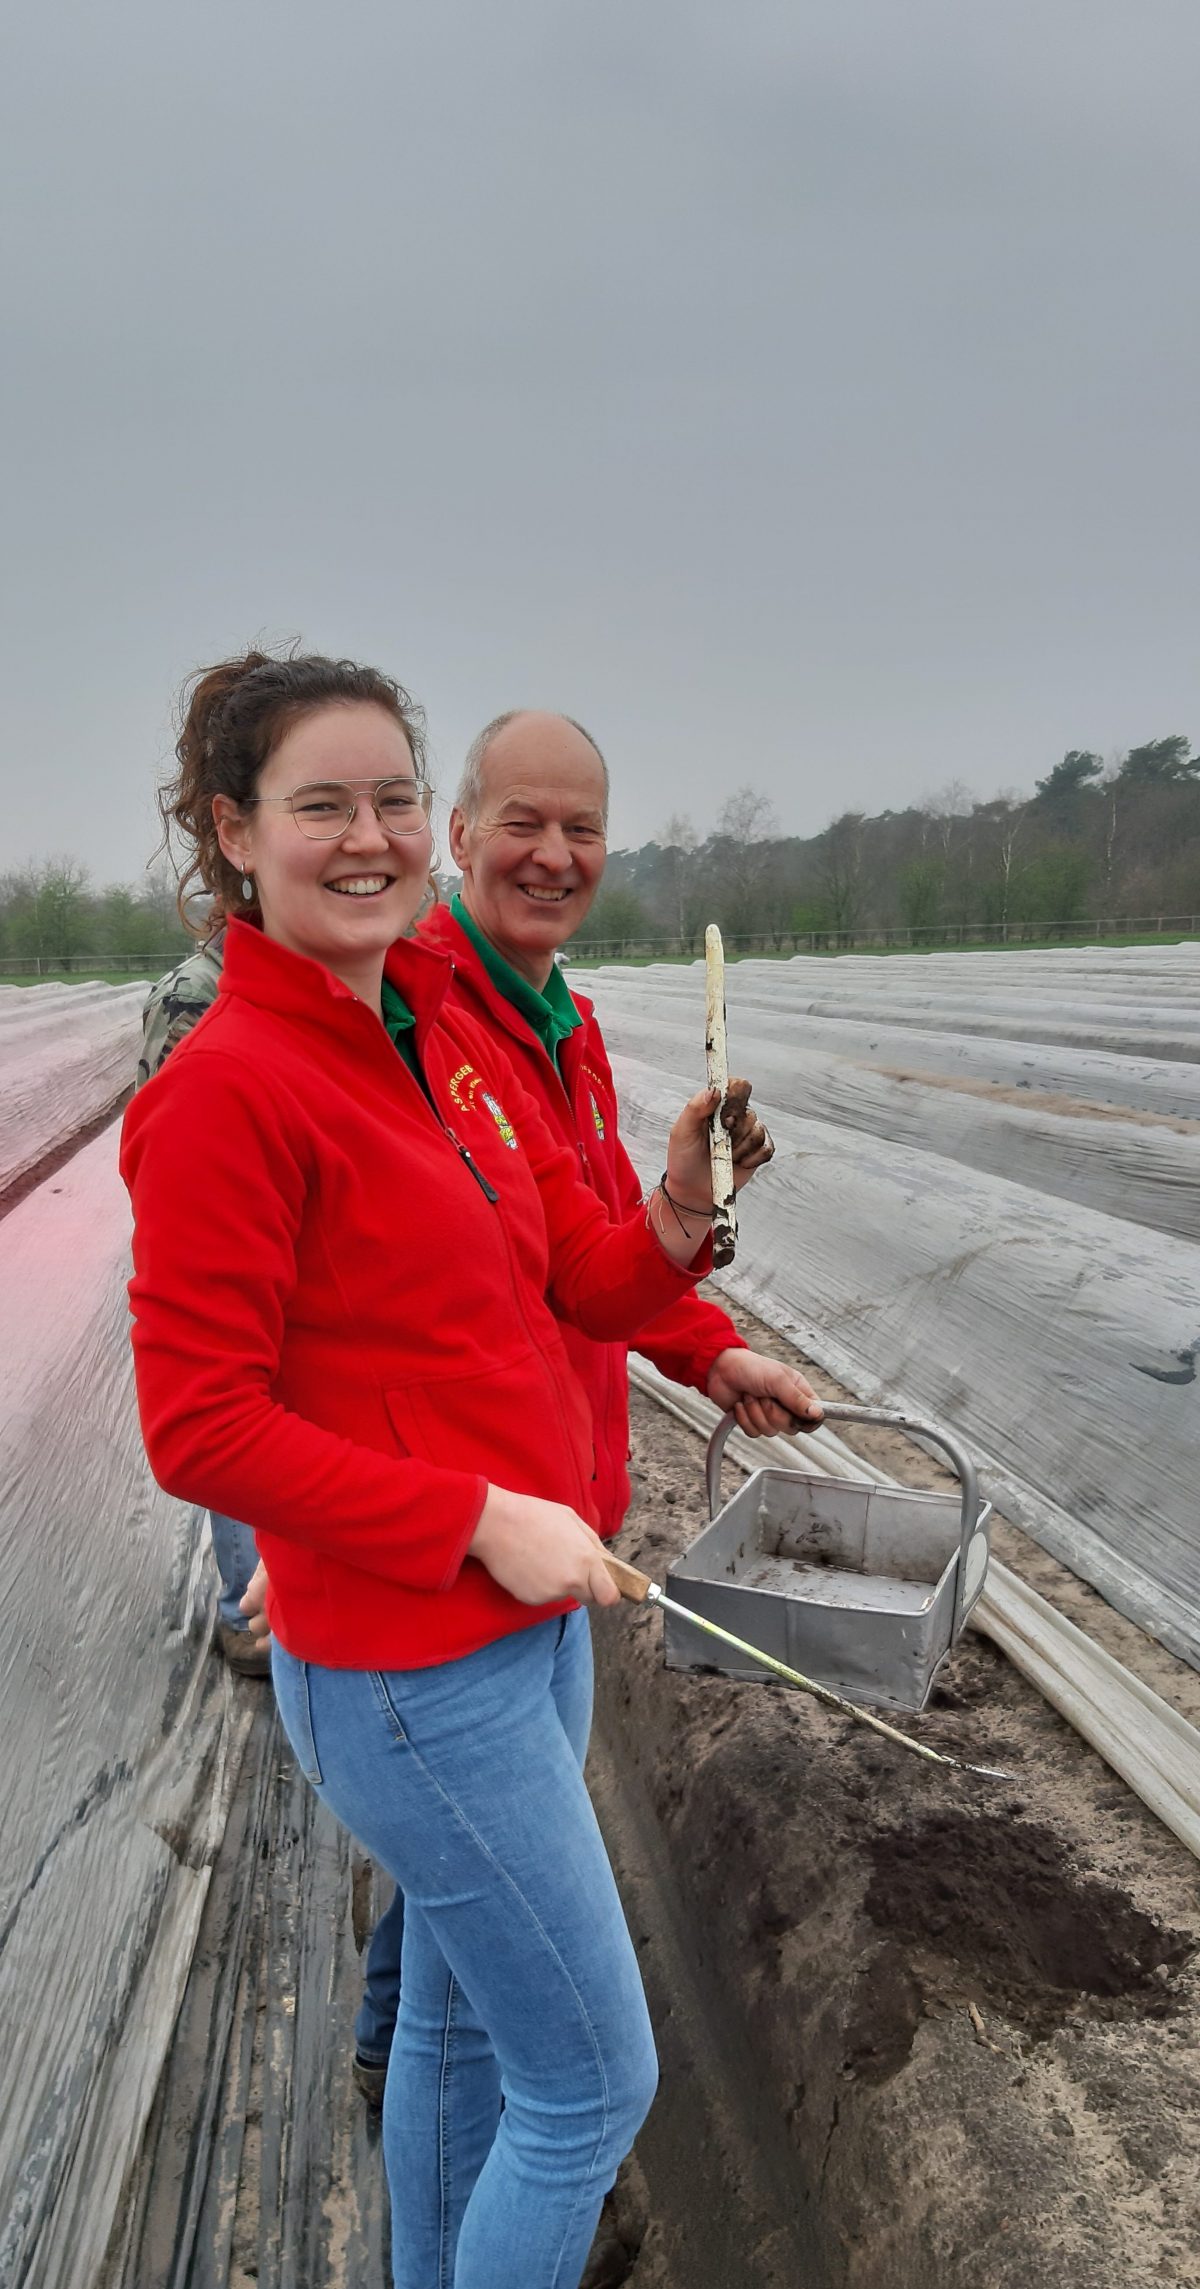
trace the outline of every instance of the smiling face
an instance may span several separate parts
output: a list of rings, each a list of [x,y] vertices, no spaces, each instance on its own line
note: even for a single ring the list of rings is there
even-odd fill
[[[493,738],[482,765],[482,795],[476,817],[469,820],[457,806],[450,816],[450,850],[463,875],[463,900],[474,921],[508,963],[540,992],[547,983],[555,951],[579,930],[599,886],[606,858],[605,787],[602,763],[587,737],[561,717],[533,712],[518,716]]]
[[[414,757],[402,727],[384,708],[369,702],[325,706],[303,717],[284,734],[261,771],[255,792],[261,800],[242,813],[229,797],[214,798],[213,810],[224,855],[254,876],[266,936],[324,965],[378,1009],[384,953],[412,925],[424,894],[431,860],[432,836],[428,820],[414,834],[386,834],[375,814],[369,796],[383,780],[415,780]],[[317,782],[349,782],[359,799],[353,823],[335,840],[309,839],[279,799]]]

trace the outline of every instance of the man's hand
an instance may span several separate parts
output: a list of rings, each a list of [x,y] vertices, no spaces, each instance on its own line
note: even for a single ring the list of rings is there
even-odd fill
[[[264,1608],[269,1581],[265,1563],[260,1559],[244,1596],[240,1601],[240,1610],[249,1617],[249,1632],[258,1642],[269,1643],[271,1634]]]
[[[749,1103],[752,1085],[748,1080],[731,1078],[721,1107],[720,1124],[731,1139],[735,1190],[740,1191],[753,1175],[773,1157],[775,1147],[767,1129]]]
[[[816,1430],[823,1418],[821,1403],[806,1380],[793,1369],[778,1361],[744,1348],[730,1348],[717,1355],[707,1377],[707,1396],[724,1411],[733,1410],[741,1430],[752,1437],[799,1429]]]
[[[668,1139],[666,1178],[671,1198],[686,1212],[693,1209],[697,1217],[706,1216],[712,1205],[712,1192],[709,1126],[719,1101],[716,1089],[704,1089],[691,1098],[678,1116]],[[774,1154],[774,1143],[750,1104],[751,1082],[740,1079],[731,1081],[724,1100],[720,1100],[720,1123],[731,1139],[735,1191],[739,1191]]]

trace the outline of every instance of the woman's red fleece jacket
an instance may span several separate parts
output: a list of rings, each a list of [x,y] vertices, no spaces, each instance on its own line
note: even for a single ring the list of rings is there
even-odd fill
[[[557,1314],[599,1341],[620,1341],[691,1288],[709,1265],[709,1247],[686,1272],[666,1258],[640,1212],[615,1227],[498,1049],[461,1009],[444,1002],[450,966],[438,952],[408,940],[389,953],[386,971],[417,1017],[416,1042],[432,1105],[372,1011],[324,968],[235,921],[230,924],[218,1001],[127,1109],[120,1162],[134,1207],[133,1343],[143,1431],[154,1474],[169,1492],[251,1524],[269,1571],[269,1622],[293,1655],[339,1668],[413,1668],[453,1659],[568,1606],[522,1606],[466,1554],[490,1482],[568,1504],[597,1524],[590,1409],[568,1362]]]
[[[577,1150],[581,1173],[614,1223],[626,1220],[641,1200],[641,1185],[619,1135],[616,1088],[591,1000],[571,989],[583,1023],[560,1044],[558,1070],[523,1016],[492,981],[475,945],[446,906],[438,904],[420,925],[420,940],[450,955],[454,970],[453,996],[499,1043],[554,1134]],[[615,1536],[630,1505],[628,1343],[599,1342],[569,1324],[563,1330],[566,1352],[590,1400],[596,1458],[596,1499],[601,1534]],[[747,1347],[725,1312],[711,1301],[688,1292],[638,1330],[635,1348],[671,1379],[705,1392],[710,1369],[722,1350]]]

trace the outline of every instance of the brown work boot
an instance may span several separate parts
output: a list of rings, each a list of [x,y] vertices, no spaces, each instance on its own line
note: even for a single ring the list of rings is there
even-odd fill
[[[581,2280],[580,2289],[620,2289],[628,2282],[637,2256],[620,2237],[608,2231],[603,2220],[592,2247],[585,2272]]]
[[[239,1675],[260,1679],[270,1677],[271,1664],[269,1643],[260,1642],[248,1629],[239,1629],[223,1621],[219,1621],[215,1632],[214,1643],[231,1669]]]
[[[356,2051],[352,2063],[352,2079],[373,2113],[382,2110],[388,2070],[387,2064],[367,2059]]]
[[[605,2200],[597,2230],[579,2289],[621,2289],[633,2274],[648,2225],[648,2202],[644,2179],[633,2155],[622,2164],[616,2184]]]

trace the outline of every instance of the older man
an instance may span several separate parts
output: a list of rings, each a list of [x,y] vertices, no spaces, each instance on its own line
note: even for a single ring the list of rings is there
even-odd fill
[[[464,879],[450,907],[437,907],[421,926],[427,940],[451,955],[457,992],[495,1033],[552,1126],[578,1146],[584,1176],[616,1218],[627,1216],[642,1194],[640,1184],[619,1137],[616,1094],[599,1026],[589,1000],[568,990],[554,955],[581,928],[599,886],[606,858],[608,773],[599,749],[580,725],[561,716],[524,710],[496,718],[472,743],[450,820],[449,847]],[[641,1331],[635,1347],[671,1378],[703,1390],[753,1434],[767,1434],[820,1411],[809,1387],[794,1371],[747,1349],[725,1313],[711,1303],[690,1297]],[[567,1348],[591,1399],[597,1443],[597,1493],[603,1534],[616,1533],[627,1507],[628,1395],[624,1345],[599,1345],[567,1329]]]

